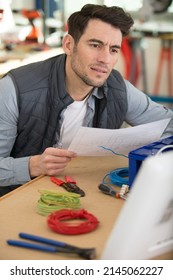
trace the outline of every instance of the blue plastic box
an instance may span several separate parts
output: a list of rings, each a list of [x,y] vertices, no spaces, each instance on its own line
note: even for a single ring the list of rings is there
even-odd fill
[[[138,171],[142,163],[142,162],[146,157],[155,155],[163,146],[168,145],[173,145],[173,136],[167,138],[165,138],[156,142],[154,142],[148,145],[144,146],[141,147],[135,150],[133,150],[128,154],[129,162],[129,187],[131,187]],[[170,148],[166,149],[163,151],[165,152],[172,149]]]

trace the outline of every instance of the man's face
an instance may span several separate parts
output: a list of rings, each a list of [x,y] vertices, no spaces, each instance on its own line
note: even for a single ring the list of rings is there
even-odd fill
[[[81,37],[77,45],[74,45],[70,56],[71,60],[71,68],[74,74],[79,78],[88,86],[97,87],[101,86],[105,82],[113,68],[117,62],[120,53],[120,49],[122,41],[122,35],[120,30],[100,20],[93,19],[89,21],[88,25],[84,33]]]

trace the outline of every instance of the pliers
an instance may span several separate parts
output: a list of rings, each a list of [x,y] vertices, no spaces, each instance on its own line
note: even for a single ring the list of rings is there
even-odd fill
[[[59,186],[61,186],[67,190],[69,192],[73,192],[79,194],[81,195],[79,196],[85,196],[85,192],[76,185],[76,181],[71,177],[69,176],[65,176],[65,181],[63,181],[55,177],[51,176],[50,178],[52,182]]]
[[[35,243],[22,241],[20,240],[7,240],[7,244],[9,245],[26,248],[29,249],[40,250],[46,252],[56,253],[58,252],[67,253],[71,253],[76,254],[81,257],[85,259],[91,260],[96,258],[96,252],[95,248],[82,248],[75,246],[62,242],[38,236],[25,233],[19,233],[19,237],[23,239],[26,239],[31,241],[35,241]],[[41,243],[46,245],[37,244],[36,242]]]

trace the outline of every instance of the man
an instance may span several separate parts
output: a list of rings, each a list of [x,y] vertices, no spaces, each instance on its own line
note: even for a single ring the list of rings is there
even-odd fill
[[[80,126],[84,126],[113,129],[120,128],[124,121],[133,126],[173,117],[173,112],[160,105],[153,102],[143,93],[138,90],[122,78],[118,71],[113,70],[119,58],[123,35],[127,35],[133,23],[133,19],[119,7],[110,7],[88,4],[83,7],[81,11],[73,13],[68,20],[68,34],[64,36],[63,47],[65,54],[46,60],[11,70],[0,82],[0,189],[1,195],[42,174],[55,176],[61,173],[67,165],[77,155],[67,149],[73,137]],[[171,121],[165,132],[164,136],[172,134],[173,128]],[[62,149],[55,148],[62,141]]]

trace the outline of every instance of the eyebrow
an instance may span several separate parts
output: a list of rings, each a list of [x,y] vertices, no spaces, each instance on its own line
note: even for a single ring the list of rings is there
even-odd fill
[[[107,45],[105,44],[104,43],[104,42],[98,39],[91,39],[87,41],[92,42],[98,43],[102,45]],[[119,45],[112,45],[111,48],[115,48],[119,49],[122,47]]]

